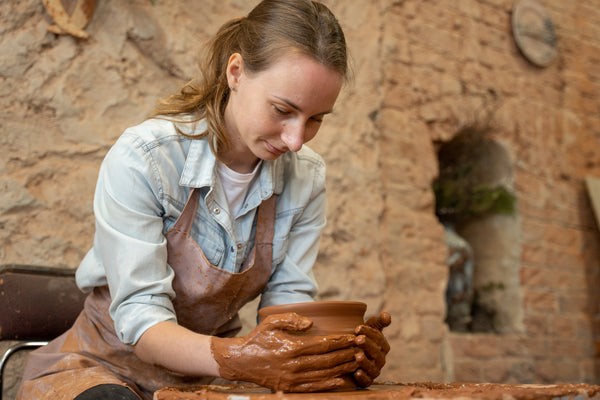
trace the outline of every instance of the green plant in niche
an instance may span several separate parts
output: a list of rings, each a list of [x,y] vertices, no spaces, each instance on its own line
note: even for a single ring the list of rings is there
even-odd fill
[[[433,186],[436,202],[436,214],[441,221],[457,223],[490,214],[513,214],[515,210],[516,197],[505,187],[491,184],[482,179],[479,169],[483,168],[482,153],[483,145],[489,140],[486,136],[490,130],[489,126],[470,125],[460,130],[451,141],[443,145],[438,154],[440,166],[440,173]]]

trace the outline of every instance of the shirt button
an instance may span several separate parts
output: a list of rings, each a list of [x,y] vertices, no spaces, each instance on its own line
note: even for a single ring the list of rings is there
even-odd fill
[[[240,250],[241,250],[242,246],[242,244],[237,244],[237,249]]]
[[[216,215],[220,214],[220,209],[218,208],[214,208],[213,212],[215,213],[213,214],[218,214]]]

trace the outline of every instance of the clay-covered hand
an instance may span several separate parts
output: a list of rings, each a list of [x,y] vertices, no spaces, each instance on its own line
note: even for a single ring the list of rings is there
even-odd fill
[[[211,342],[212,354],[218,365],[220,376],[228,380],[253,382],[276,391],[291,392],[309,392],[331,390],[343,387],[349,383],[342,376],[357,370],[358,364],[355,358],[355,334],[314,336],[298,334],[310,328],[312,321],[295,313],[286,313],[269,316],[247,335],[239,338],[226,338],[212,337]]]
[[[364,325],[360,325],[355,329],[356,337],[355,342],[359,349],[356,354],[356,359],[360,367],[355,371],[353,376],[358,386],[365,387],[371,385],[376,377],[380,374],[381,370],[385,364],[385,358],[390,349],[390,347],[382,331],[386,327],[390,325],[391,321],[391,315],[385,312],[381,312],[377,317],[373,317],[366,321]]]

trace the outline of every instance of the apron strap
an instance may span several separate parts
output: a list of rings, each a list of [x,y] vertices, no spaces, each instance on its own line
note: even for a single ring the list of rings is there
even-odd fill
[[[272,245],[273,241],[274,225],[276,210],[276,202],[277,196],[273,195],[262,202],[258,209],[257,223],[256,227],[255,244],[268,245]]]
[[[189,235],[193,225],[199,202],[199,198],[200,192],[197,188],[191,188],[189,196],[187,201],[180,215],[172,228],[174,230],[182,232]]]

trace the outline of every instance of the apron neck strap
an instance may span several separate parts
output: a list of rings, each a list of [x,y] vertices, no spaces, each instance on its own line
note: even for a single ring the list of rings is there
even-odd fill
[[[274,224],[276,212],[276,202],[277,196],[273,195],[262,202],[258,209],[255,243],[258,244],[272,244],[273,242]]]
[[[200,192],[197,188],[191,188],[189,196],[187,201],[181,214],[177,220],[174,227],[177,227],[177,229],[188,234],[190,233],[193,225],[199,202],[199,198]]]

